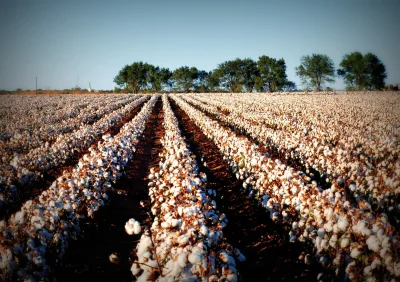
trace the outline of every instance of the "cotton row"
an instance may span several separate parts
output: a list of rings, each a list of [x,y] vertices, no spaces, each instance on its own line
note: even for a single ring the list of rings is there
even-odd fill
[[[235,133],[221,126],[176,96],[172,96],[179,105],[210,139],[214,141],[230,165],[237,178],[244,180],[243,187],[249,191],[249,196],[257,198],[262,206],[268,210],[272,219],[277,222],[282,222],[293,226],[288,238],[293,242],[297,240],[311,242],[315,248],[315,252],[312,257],[317,260],[325,267],[335,270],[337,276],[342,279],[349,278],[353,280],[372,280],[383,277],[388,281],[400,277],[399,249],[397,245],[399,241],[399,236],[388,222],[386,214],[379,214],[375,215],[368,211],[361,210],[357,207],[352,206],[341,189],[335,183],[331,188],[324,191],[312,183],[308,183],[310,179],[303,173],[287,166],[277,159],[273,160],[258,151],[257,146],[244,137],[238,138]],[[352,252],[355,247],[358,253]]]
[[[125,106],[105,115],[99,120],[91,125],[83,125],[77,130],[71,133],[63,134],[51,145],[42,146],[32,150],[24,155],[16,155],[10,163],[10,165],[0,165],[0,174],[0,205],[11,202],[18,198],[19,192],[23,187],[39,177],[44,172],[60,165],[68,160],[78,152],[88,147],[95,141],[119,122],[135,108],[149,99],[148,95],[131,102]]]
[[[107,198],[107,193],[119,177],[121,168],[125,166],[134,153],[140,136],[144,130],[146,122],[149,118],[158,96],[153,96],[134,119],[124,125],[116,136],[104,135],[101,142],[96,149],[91,149],[89,154],[84,155],[74,169],[65,171],[51,186],[38,197],[25,203],[20,211],[12,215],[9,220],[0,222],[1,239],[0,252],[0,262],[1,276],[18,280],[35,281],[51,276],[50,264],[59,261],[67,248],[69,239],[74,238],[79,231],[79,219],[87,216],[92,217]],[[52,260],[49,265],[47,259]]]
[[[63,134],[71,132],[86,124],[90,124],[98,120],[103,116],[127,104],[140,97],[141,96],[122,96],[122,99],[111,101],[103,101],[85,108],[81,110],[73,117],[60,120],[56,122],[48,122],[44,121],[40,124],[36,124],[34,128],[16,132],[8,141],[0,141],[0,149],[3,153],[0,160],[0,164],[8,164],[16,153],[25,153],[30,150],[47,143],[52,143],[56,139],[62,137]],[[53,111],[57,111],[54,108]]]
[[[364,148],[358,147],[356,151],[344,145],[346,136],[343,132],[343,126],[340,130],[336,126],[326,126],[327,120],[319,124],[319,130],[314,123],[311,129],[307,129],[309,123],[303,126],[297,117],[283,122],[282,116],[289,116],[289,114],[279,114],[277,119],[271,118],[270,111],[264,114],[252,113],[246,105],[241,112],[238,103],[232,103],[232,99],[226,99],[219,101],[215,98],[211,101],[204,98],[202,108],[218,116],[218,118],[234,125],[246,132],[272,150],[276,150],[284,154],[287,159],[298,160],[305,165],[314,168],[331,181],[333,180],[346,188],[352,194],[357,202],[369,201],[376,208],[393,210],[400,208],[396,203],[400,192],[400,161],[398,155],[399,146],[397,137],[393,137],[391,142],[375,143],[370,146],[389,152],[375,165],[368,161],[368,157],[361,154],[360,151],[367,151],[365,143],[358,141]],[[336,136],[339,141],[334,144],[327,145],[326,140],[328,136]],[[231,114],[227,115],[217,110],[217,107]],[[293,116],[295,111],[287,109],[285,110]],[[350,134],[346,137],[351,140],[357,140]],[[330,117],[331,124],[334,119]],[[322,127],[328,128],[322,131]],[[280,122],[273,123],[279,119]]]
[[[28,130],[33,133],[37,128],[44,124],[53,124],[65,119],[74,117],[86,108],[95,108],[97,104],[106,103],[111,103],[124,97],[120,95],[107,95],[103,96],[89,95],[3,95],[0,104],[0,140],[7,140],[18,134]]]
[[[152,226],[144,232],[136,249],[138,260],[132,264],[131,272],[137,277],[137,281],[237,281],[236,260],[245,260],[244,256],[237,250],[224,241],[222,229],[227,223],[226,217],[216,209],[216,202],[211,198],[215,197],[215,191],[206,188],[206,175],[198,171],[197,163],[188,148],[178,129],[178,123],[171,109],[166,94],[163,98],[164,124],[166,131],[162,141],[164,147],[158,169],[151,169],[149,188],[149,193],[152,205],[151,212],[154,219]],[[133,228],[132,224],[127,224]]]

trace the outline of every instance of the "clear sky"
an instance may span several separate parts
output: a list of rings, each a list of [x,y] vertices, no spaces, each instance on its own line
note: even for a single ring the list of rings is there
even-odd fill
[[[13,90],[17,88],[34,89],[36,75],[38,79],[38,87],[44,89],[63,89],[78,86],[87,89],[89,81],[94,89],[114,89],[113,79],[124,65],[139,61],[173,69],[186,65],[209,71],[224,61],[239,58],[251,58],[255,60],[262,55],[286,59],[288,78],[300,86],[300,80],[295,74],[295,67],[299,65],[301,56],[314,53],[326,54],[332,58],[337,69],[344,54],[355,51],[375,53],[383,62],[388,72],[387,84],[400,83],[400,0],[287,0],[265,1],[171,0],[126,1],[74,0],[0,0],[0,89]],[[341,90],[344,86],[341,77],[332,86]]]

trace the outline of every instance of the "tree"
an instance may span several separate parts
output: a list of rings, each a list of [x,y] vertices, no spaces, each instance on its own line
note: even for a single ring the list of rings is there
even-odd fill
[[[385,67],[383,63],[378,59],[376,55],[369,53],[363,55],[359,52],[353,52],[344,56],[342,61],[340,64],[341,69],[337,69],[337,74],[343,78],[346,84],[348,90],[361,90],[365,89],[372,90],[380,90],[384,88],[385,84],[385,80],[387,76]]]
[[[242,78],[241,82],[247,92],[252,92],[255,86],[255,78],[258,76],[259,72],[256,62],[250,59],[245,59],[241,61],[240,68],[240,74]]]
[[[285,85],[282,89],[282,90],[287,91],[296,91],[297,89],[295,82],[289,81],[287,81]]]
[[[226,61],[218,65],[218,66],[214,71],[214,75],[218,78],[219,84],[219,85],[228,90],[232,92],[241,92],[241,87],[240,80],[241,80],[239,72],[240,61],[241,61],[238,57],[236,60],[232,61]]]
[[[218,65],[218,67],[214,70],[213,75],[214,75],[213,79],[218,78],[219,85],[232,92],[242,92],[244,86],[247,91],[251,92],[255,85],[255,79],[257,76],[257,66],[255,62],[250,59],[246,59],[242,60],[238,58],[230,61],[226,61]]]
[[[179,68],[174,71],[172,77],[179,91],[189,92],[192,88],[194,91],[195,85],[195,81],[198,77],[198,72],[197,68],[194,67],[190,68],[188,66],[184,66]]]
[[[138,93],[138,91],[146,87],[147,82],[146,77],[148,69],[148,64],[144,64],[143,62],[135,62],[131,65],[126,65],[118,74],[114,79],[114,81],[118,86],[122,86],[133,93]]]
[[[214,71],[210,71],[206,79],[207,86],[210,91],[216,91],[219,87],[220,86],[219,75]]]
[[[158,90],[159,92],[162,88],[167,87],[169,88],[172,87],[172,72],[168,69],[170,68],[161,68],[157,74],[156,80],[157,82],[157,86],[159,86],[159,90]]]
[[[267,56],[260,56],[257,64],[259,73],[259,77],[257,79],[257,90],[262,91],[268,90],[269,92],[273,92],[278,90],[282,90],[288,82],[286,72],[286,66],[284,58],[278,60],[271,58]]]
[[[209,73],[203,70],[198,70],[198,74],[197,79],[195,82],[195,87],[196,91],[201,92],[208,92],[209,90],[208,81],[208,77],[211,73],[211,72]]]
[[[321,86],[326,82],[334,82],[335,71],[333,62],[327,55],[319,54],[312,54],[310,57],[309,55],[301,57],[301,65],[296,68],[296,73],[301,79],[302,83],[307,86],[315,87],[316,91],[321,91]]]
[[[172,75],[171,71],[167,68],[161,68],[157,66],[146,64],[147,73],[146,74],[147,88],[153,90],[151,91],[159,92],[165,87],[170,85],[170,80],[172,76]]]

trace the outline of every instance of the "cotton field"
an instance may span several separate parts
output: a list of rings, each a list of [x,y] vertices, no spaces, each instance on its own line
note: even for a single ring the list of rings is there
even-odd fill
[[[141,95],[17,95],[1,96],[0,109],[0,280],[6,281],[214,281],[400,281],[400,95],[395,92],[355,92],[351,93],[204,93]]]

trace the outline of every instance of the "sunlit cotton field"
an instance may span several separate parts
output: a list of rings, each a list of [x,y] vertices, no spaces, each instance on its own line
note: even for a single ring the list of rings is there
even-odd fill
[[[398,281],[400,277],[400,142],[400,93],[388,92],[246,93],[64,95],[3,95],[0,104],[0,281],[10,281],[126,281]]]

